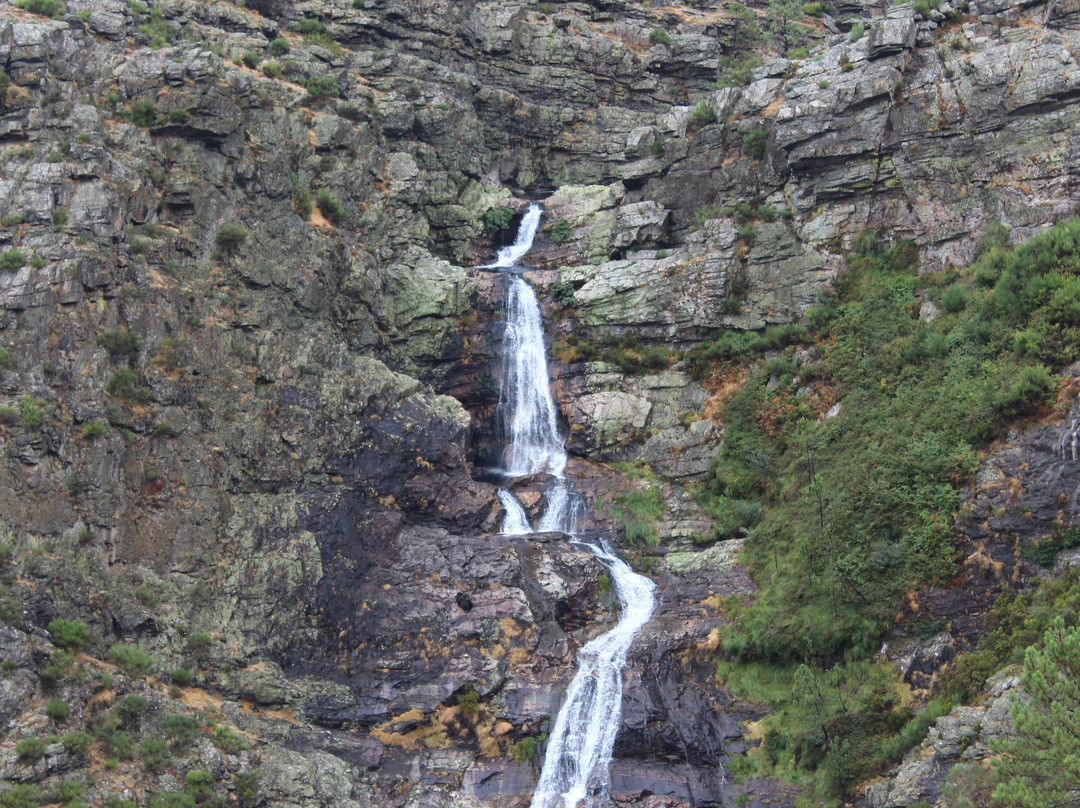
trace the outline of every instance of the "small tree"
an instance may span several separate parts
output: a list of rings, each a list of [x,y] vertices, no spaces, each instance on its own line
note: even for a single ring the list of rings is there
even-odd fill
[[[730,23],[729,48],[736,53],[759,45],[763,38],[762,32],[754,11],[742,3],[738,2],[726,4],[726,9]]]
[[[804,18],[804,13],[798,0],[771,0],[767,12],[767,18],[769,22],[769,38],[779,49],[781,53],[786,53],[790,47],[801,39],[806,33],[806,28],[799,23]]]
[[[246,242],[247,234],[247,230],[237,223],[227,223],[221,227],[215,237],[215,242],[220,251],[224,254],[231,254]]]
[[[995,764],[999,781],[992,794],[996,803],[1017,808],[1045,808],[1080,805],[1080,756],[1076,753],[1080,742],[1080,627],[1066,628],[1063,618],[1058,616],[1045,634],[1041,648],[1034,646],[1026,650],[1021,686],[1026,698],[1015,698],[1010,709],[1016,738],[1002,740],[992,747],[1003,755]]]

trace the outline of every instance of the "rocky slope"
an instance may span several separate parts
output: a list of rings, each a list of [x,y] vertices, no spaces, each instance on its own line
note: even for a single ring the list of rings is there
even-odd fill
[[[648,346],[687,347],[725,327],[753,328],[798,317],[822,295],[855,233],[867,227],[920,242],[927,270],[970,259],[989,220],[1001,220],[1017,240],[1073,209],[1077,12],[1071,3],[942,7],[925,20],[910,6],[845,5],[870,31],[856,42],[827,17],[808,59],[768,61],[745,87],[713,90],[730,25],[717,8],[700,4],[440,2],[274,3],[72,1],[53,19],[6,2],[0,6],[0,146],[0,287],[2,514],[7,569],[1,777],[55,789],[63,778],[85,781],[88,802],[177,790],[187,769],[208,769],[220,783],[260,765],[263,785],[249,797],[235,785],[228,798],[297,806],[523,804],[537,773],[526,742],[544,732],[578,647],[612,617],[597,564],[559,540],[500,540],[494,487],[471,476],[493,445],[501,287],[488,272],[465,269],[491,254],[484,213],[524,204],[510,190],[553,189],[535,258],[553,337],[594,347],[634,336]],[[699,553],[675,542],[666,558],[643,557],[661,581],[662,607],[633,650],[614,777],[617,800],[640,805],[725,804],[745,787],[726,781],[722,763],[745,747],[737,711],[715,684],[711,669],[721,597],[753,588],[726,545]],[[644,375],[558,351],[555,388],[575,453],[595,461],[645,461],[671,493],[660,533],[679,541],[709,526],[689,495],[723,438],[705,388],[678,363]],[[76,705],[66,729],[91,729],[109,707],[105,692],[146,697],[152,716],[213,715],[174,768],[143,772],[135,762],[104,767],[105,739],[81,757],[54,743],[36,766],[18,760],[17,742],[56,730],[44,713],[50,696]],[[51,686],[38,675],[59,653],[45,627],[57,616],[90,624],[86,653]],[[581,459],[574,467],[607,528],[606,505],[625,482]],[[110,645],[124,639],[156,657],[149,683],[106,662]],[[193,665],[198,689],[169,692],[167,671]],[[246,732],[252,749],[212,741],[212,724]],[[790,799],[768,784],[754,784],[755,800]],[[125,717],[134,735],[151,735],[157,723]],[[193,658],[190,636],[211,638]],[[692,116],[702,100],[712,121]]]

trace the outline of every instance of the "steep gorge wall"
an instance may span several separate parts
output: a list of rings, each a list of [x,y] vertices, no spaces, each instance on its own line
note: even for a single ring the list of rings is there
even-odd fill
[[[495,489],[470,477],[478,419],[493,403],[489,375],[498,325],[484,312],[499,296],[488,277],[459,268],[486,253],[481,215],[520,186],[557,186],[547,217],[572,224],[562,245],[541,234],[537,284],[571,283],[575,314],[559,316],[552,329],[600,344],[606,332],[686,347],[722,329],[795,319],[820,296],[855,233],[867,226],[919,241],[927,270],[970,258],[988,221],[1000,218],[1018,239],[1072,210],[1077,44],[1071,4],[1008,7],[985,4],[938,28],[904,6],[857,9],[878,20],[858,43],[840,32],[808,60],[768,62],[748,87],[713,91],[723,16],[702,4],[564,3],[547,12],[522,3],[292,3],[276,19],[227,3],[168,2],[151,5],[190,38],[148,48],[150,15],[117,0],[73,0],[58,21],[0,6],[0,67],[13,79],[0,108],[2,250],[20,249],[27,263],[0,277],[0,341],[13,358],[3,374],[2,520],[17,553],[26,629],[62,614],[87,618],[103,646],[116,637],[137,639],[170,667],[193,629],[216,638],[204,684],[340,731],[332,739],[251,717],[271,783],[293,764],[316,790],[286,794],[288,804],[317,805],[327,784],[317,765],[356,785],[338,803],[449,804],[451,791],[513,802],[529,788],[530,769],[506,759],[513,743],[541,732],[576,648],[611,608],[591,560],[557,543],[495,543]],[[702,723],[687,718],[726,700],[711,682],[709,633],[719,618],[718,595],[751,588],[730,558],[688,556],[661,569],[666,605],[634,653],[620,769],[626,791],[718,802],[731,794],[715,764],[745,746],[735,716],[716,710]],[[637,378],[608,365],[557,365],[557,387],[575,452],[597,459],[644,459],[678,486],[701,478],[721,439],[721,425],[682,417],[703,412],[709,394],[679,367]],[[439,730],[439,714],[470,684],[482,696],[481,731],[462,719]],[[282,34],[292,43],[279,79],[230,60],[250,49],[269,62],[268,42]],[[752,245],[724,208],[740,201],[791,213],[758,225]],[[320,16],[343,49],[304,40],[292,30],[304,16]],[[330,193],[343,211],[296,215],[297,190]],[[664,535],[685,537],[703,525],[685,494],[685,512],[670,514]],[[4,703],[9,720],[45,691],[27,678]],[[333,78],[342,98],[317,102],[301,86],[317,75]],[[759,127],[769,134],[763,160],[745,154],[743,135]],[[690,108],[706,98],[716,120],[693,131]],[[140,583],[162,592],[167,608],[149,606],[132,595]],[[735,277],[749,284],[739,311],[727,305]],[[242,245],[218,242],[223,224],[247,231]],[[131,121],[134,101],[153,101],[153,120]],[[649,42],[656,26],[670,31],[670,46]],[[129,329],[138,350],[107,339]],[[685,786],[671,762],[694,764]]]

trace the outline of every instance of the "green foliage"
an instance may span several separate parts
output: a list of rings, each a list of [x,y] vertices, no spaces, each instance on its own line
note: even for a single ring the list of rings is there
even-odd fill
[[[999,779],[992,795],[998,804],[1019,808],[1048,808],[1076,803],[1080,781],[1080,758],[1077,754],[1077,739],[1080,735],[1080,627],[1066,627],[1063,617],[1056,617],[1046,631],[1039,646],[1029,647],[1025,653],[1021,687],[1026,697],[1014,699],[1010,712],[1016,737],[1002,737],[992,748],[1003,755],[994,763]]]
[[[569,221],[565,219],[560,219],[552,226],[551,237],[554,244],[559,245],[565,242],[569,235],[571,230],[571,226]]]
[[[140,649],[120,643],[116,643],[109,649],[109,659],[124,670],[129,676],[140,678],[149,673],[153,666],[153,661],[152,657]]]
[[[608,347],[601,355],[602,360],[616,366],[620,372],[629,375],[640,375],[664,370],[670,365],[671,355],[668,350],[660,346],[645,347],[636,335],[630,334],[620,339],[605,334],[604,341]]]
[[[551,289],[552,295],[560,306],[566,307],[574,304],[575,290],[572,283],[568,281],[558,281],[552,284]]]
[[[818,82],[819,89],[824,90],[829,87],[829,81],[823,79]]]
[[[851,42],[856,42],[865,36],[865,26],[860,22],[856,22],[851,28],[849,36]]]
[[[612,511],[613,517],[622,524],[625,536],[630,543],[653,547],[660,541],[655,524],[664,514],[664,498],[659,488],[651,485],[643,489],[636,489],[617,496]]]
[[[171,755],[168,744],[164,740],[154,737],[148,737],[142,741],[139,747],[139,754],[144,768],[148,771],[154,772],[162,770],[166,766]]]
[[[514,216],[514,211],[508,207],[497,207],[486,210],[482,216],[482,220],[485,233],[492,234],[507,230]]]
[[[317,101],[323,100],[329,98],[335,98],[339,96],[340,92],[339,86],[333,77],[323,75],[321,76],[314,76],[307,81],[306,88],[311,98]]]
[[[58,16],[66,11],[64,4],[58,0],[16,0],[15,4],[17,8],[27,11],[31,13],[53,18]]]
[[[255,69],[258,65],[260,61],[260,57],[259,53],[253,50],[248,50],[243,52],[241,59],[243,64],[250,69]]]
[[[711,106],[707,99],[702,99],[691,111],[688,127],[691,130],[695,131],[707,125],[712,122],[715,116]]]
[[[942,308],[949,313],[956,313],[963,310],[966,306],[968,301],[968,297],[966,289],[961,284],[952,284],[943,291],[941,299]]]
[[[108,429],[107,424],[102,421],[94,421],[83,425],[82,435],[85,440],[92,442],[101,437],[106,436]]]
[[[111,733],[107,739],[109,747],[115,757],[121,760],[132,760],[135,754],[135,741],[131,734],[125,731],[118,730]]]
[[[807,315],[815,332],[791,326],[769,328],[759,343],[775,349],[816,338],[821,359],[804,368],[787,352],[764,368],[760,362],[724,371],[724,362],[754,360],[754,339],[728,337],[691,352],[687,366],[699,379],[716,371],[747,379],[743,387],[727,399],[724,410],[725,442],[702,490],[702,504],[718,517],[720,536],[747,533],[742,555],[761,588],[752,605],[734,610],[736,628],[724,638],[726,653],[751,658],[808,660],[845,651],[863,655],[876,648],[895,618],[899,598],[912,587],[951,580],[958,564],[952,525],[960,487],[978,465],[975,448],[1001,432],[1013,417],[1035,412],[1055,389],[1054,369],[1012,352],[1015,314],[1000,304],[999,289],[1010,283],[1034,337],[1025,344],[1061,344],[1070,337],[1049,320],[1053,293],[1027,305],[1024,288],[1037,285],[1036,261],[1048,266],[1044,275],[1067,271],[1070,222],[1033,239],[1043,248],[990,249],[980,261],[998,261],[1002,270],[994,292],[973,291],[968,281],[979,267],[972,267],[956,281],[968,297],[964,307],[928,324],[919,318],[918,254],[903,240],[886,249],[871,231],[855,237],[856,251],[836,280],[837,300]],[[810,373],[841,391],[844,406],[837,418],[822,419],[826,401],[814,406],[796,388],[793,379]],[[1024,551],[1048,558],[1054,547],[1040,542]],[[739,503],[760,504],[756,522],[751,511]],[[770,375],[781,383],[769,387]]]
[[[17,784],[0,793],[0,808],[38,808],[44,801],[38,786],[34,784]]]
[[[49,623],[47,628],[57,646],[75,651],[81,650],[85,645],[89,637],[89,628],[84,622],[77,620],[69,620],[62,618],[54,618]]]
[[[804,14],[808,16],[822,17],[828,9],[827,4],[818,0],[813,0],[813,2],[804,3],[801,8]]]
[[[237,772],[233,777],[233,782],[236,794],[242,805],[248,805],[254,803],[259,790],[260,771],[257,767],[245,772]]]
[[[64,735],[61,740],[65,749],[69,754],[81,756],[86,754],[89,750],[93,743],[93,737],[87,732],[80,730]]]
[[[170,123],[181,125],[188,123],[191,116],[187,109],[179,108],[170,109],[169,116]]]
[[[336,224],[344,220],[346,216],[346,212],[344,206],[328,189],[324,188],[319,190],[316,199],[320,210],[327,219]]]
[[[654,28],[649,35],[649,39],[652,44],[659,44],[665,46],[671,45],[671,37],[664,28]]]
[[[328,33],[326,25],[321,19],[315,18],[306,18],[299,21],[296,26],[296,31],[303,35],[319,35]]]
[[[774,43],[782,53],[786,52],[807,33],[807,28],[800,23],[804,16],[802,8],[797,0],[770,0],[766,15],[768,22],[768,34],[770,41]]]
[[[752,752],[743,763],[743,774],[771,773],[795,777],[811,786],[812,796],[834,798],[847,794],[855,785],[887,768],[924,737],[930,725],[949,710],[948,702],[932,702],[923,712],[916,714],[900,698],[894,673],[887,665],[874,665],[865,661],[851,661],[825,669],[812,664],[775,666],[758,663],[737,666],[721,663],[720,674],[735,695],[769,704],[773,711],[760,724],[765,739],[762,747]]]
[[[9,227],[13,227],[22,224],[24,219],[22,214],[19,212],[12,212],[0,218],[0,226]]]
[[[44,423],[44,416],[37,401],[27,395],[21,398],[20,409],[20,418],[22,425],[28,428],[40,428]]]
[[[110,379],[106,386],[106,390],[109,394],[121,399],[136,401],[141,398],[141,392],[138,387],[138,374],[130,368],[119,368]]]
[[[41,667],[40,672],[43,679],[50,685],[54,685],[65,677],[70,669],[74,662],[74,657],[70,652],[62,650],[55,650],[51,655],[49,661]]]
[[[753,159],[758,160],[762,159],[765,155],[768,141],[768,132],[762,128],[755,128],[748,131],[743,137],[742,143],[744,152]]]
[[[202,632],[196,632],[188,636],[185,642],[185,650],[195,659],[202,660],[207,658],[213,641],[209,634]]]
[[[276,57],[281,57],[291,50],[288,40],[279,37],[270,41],[269,46],[269,50],[270,54]]]
[[[30,765],[35,763],[44,757],[45,753],[45,745],[43,741],[36,737],[27,737],[17,742],[15,750],[19,762]]]
[[[148,22],[141,23],[137,27],[139,34],[147,40],[150,47],[154,49],[159,49],[168,45],[174,40],[180,36],[181,32],[179,26],[165,19],[163,11],[159,8],[155,8],[150,11]]]
[[[542,733],[537,736],[531,736],[523,739],[514,745],[511,750],[511,756],[517,763],[522,764],[526,763],[535,757],[538,747],[546,737],[546,733]]]
[[[189,715],[178,714],[168,716],[162,723],[162,732],[173,742],[174,746],[180,747],[186,745],[195,736],[199,728],[199,721],[194,717]]]
[[[246,241],[248,234],[245,228],[237,223],[228,223],[221,226],[215,237],[215,242],[219,250],[224,254],[232,254],[242,246]]]
[[[761,43],[763,34],[753,9],[740,2],[725,3],[730,29],[730,37],[727,44],[730,50],[736,52],[747,51]]]
[[[475,716],[479,710],[480,696],[473,685],[469,684],[457,695],[456,703],[462,713],[468,716]]]
[[[152,100],[146,99],[137,99],[132,104],[130,108],[131,121],[138,126],[146,128],[153,125],[157,117],[157,109],[155,104]]]
[[[52,214],[52,228],[54,232],[59,232],[67,222],[69,214],[67,210],[62,208],[56,208]]]
[[[172,669],[170,673],[170,677],[173,684],[182,687],[189,687],[194,681],[194,673],[188,668],[181,667]]]
[[[63,723],[67,721],[70,716],[70,705],[66,702],[57,698],[53,698],[48,701],[46,707],[46,713],[50,719],[57,723]]]
[[[124,711],[134,717],[138,716],[145,712],[149,706],[149,701],[144,697],[135,693],[127,695],[122,703],[122,707]]]
[[[756,53],[752,53],[738,59],[723,56],[721,63],[723,70],[716,83],[716,88],[731,87],[738,87],[748,85],[752,79],[753,70],[761,64],[760,58]]]
[[[0,271],[8,273],[14,273],[19,271],[26,263],[26,258],[24,253],[18,248],[11,248],[0,254]]]
[[[1021,545],[1021,552],[1025,559],[1046,568],[1053,568],[1058,552],[1080,545],[1080,528],[1075,527],[1063,532],[1043,537],[1036,541],[1025,539]]]
[[[156,589],[148,583],[144,582],[137,587],[135,591],[136,598],[140,604],[149,608],[153,608],[159,604],[161,600],[160,595]]]
[[[213,735],[213,742],[218,748],[227,754],[236,754],[249,748],[246,738],[242,734],[230,727],[225,725],[220,725],[215,728]]]
[[[53,795],[53,801],[59,803],[67,808],[81,808],[85,792],[85,784],[76,780],[67,780],[58,785]]]
[[[282,66],[277,61],[268,61],[262,64],[262,71],[265,76],[275,79],[280,78],[283,74]]]

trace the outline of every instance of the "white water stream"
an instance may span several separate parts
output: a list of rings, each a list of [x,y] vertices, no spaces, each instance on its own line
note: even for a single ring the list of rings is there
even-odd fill
[[[541,775],[530,808],[573,808],[602,805],[609,791],[609,767],[615,738],[621,724],[622,672],[631,641],[652,613],[654,582],[632,571],[605,539],[598,545],[582,542],[609,571],[622,608],[617,626],[583,646],[578,655],[578,670],[567,691],[565,700],[551,730]],[[536,532],[560,531],[574,536],[581,516],[582,498],[572,492],[564,477],[567,458],[549,386],[542,322],[534,291],[520,276],[513,276],[508,290],[504,350],[504,380],[498,408],[509,440],[503,458],[505,473],[512,478],[547,472],[558,479],[545,496],[545,507]],[[526,211],[514,245],[501,249],[493,268],[512,269],[531,247],[541,218],[541,208],[534,203]],[[507,535],[522,535],[534,532],[524,508],[509,490],[501,489],[498,494],[506,512],[501,532]]]

